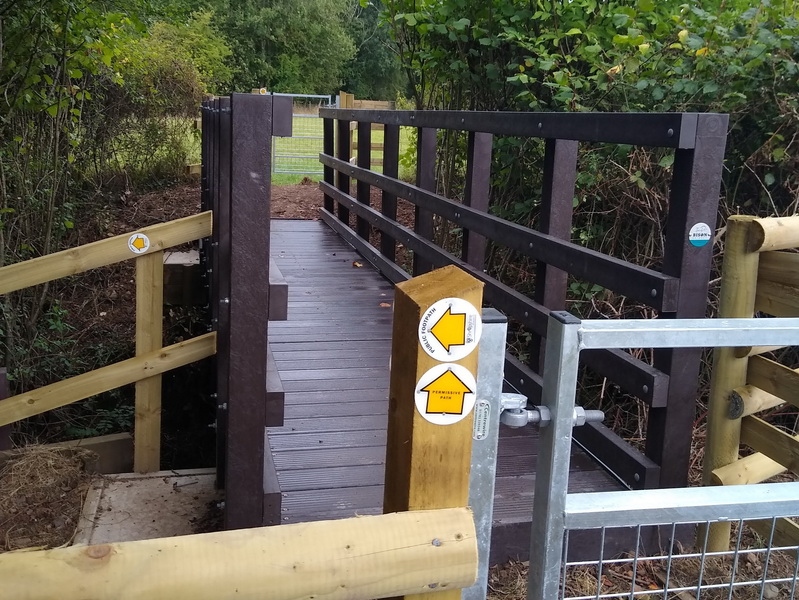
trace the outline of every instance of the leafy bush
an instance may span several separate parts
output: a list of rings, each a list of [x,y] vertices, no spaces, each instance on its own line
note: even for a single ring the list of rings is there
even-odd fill
[[[389,0],[384,15],[414,88],[417,107],[435,108],[501,110],[714,111],[732,114],[725,187],[727,213],[739,207],[762,214],[796,211],[798,185],[796,172],[797,97],[795,92],[799,35],[795,1],[765,2],[754,8],[745,2],[598,2],[594,0],[547,0],[534,4],[513,0],[470,3],[463,0],[423,1]]]

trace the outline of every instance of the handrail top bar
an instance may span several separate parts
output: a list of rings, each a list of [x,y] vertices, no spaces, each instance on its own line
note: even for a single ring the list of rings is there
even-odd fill
[[[131,259],[135,259],[179,245],[209,236],[212,232],[212,211],[206,211],[189,216],[148,226],[119,235],[5,266],[0,269],[0,295],[5,294],[51,281]],[[149,238],[149,248],[139,253],[133,253],[128,246],[130,237],[136,234],[143,234]]]
[[[319,112],[320,117],[361,122],[371,122],[391,125],[485,132],[498,135],[552,139],[566,139],[587,142],[598,142],[685,149],[691,149],[696,146],[701,120],[717,120],[716,124],[700,130],[714,132],[713,135],[723,135],[726,131],[727,115],[716,113],[607,113],[595,112],[577,113],[489,111],[457,111],[433,110],[419,111],[321,108]]]
[[[550,318],[563,322],[563,315],[569,316],[567,324],[577,328],[580,350],[611,348],[699,348],[765,346],[788,346],[799,345],[799,318],[750,318],[728,319],[640,319],[618,320],[577,320],[564,312],[552,312]]]
[[[799,482],[735,486],[721,494],[716,486],[685,488],[634,490],[570,494],[566,497],[565,526],[569,529],[630,526],[632,514],[636,525],[653,525],[724,520],[737,521],[741,519],[771,519],[773,515],[795,516],[799,509]]]
[[[325,99],[330,100],[336,95],[334,94],[329,95],[311,94],[302,94],[282,93],[267,91],[267,95],[285,97],[311,98]]]

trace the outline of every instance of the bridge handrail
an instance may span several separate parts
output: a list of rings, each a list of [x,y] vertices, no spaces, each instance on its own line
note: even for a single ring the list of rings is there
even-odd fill
[[[396,283],[409,276],[396,263],[397,243],[413,252],[413,275],[454,263],[484,282],[486,300],[534,333],[527,365],[509,355],[505,366],[506,380],[535,403],[540,398],[543,345],[549,311],[564,309],[569,274],[620,293],[651,308],[664,318],[699,318],[705,316],[711,260],[728,119],[726,115],[687,113],[539,113],[448,111],[387,111],[344,108],[320,110],[325,132],[324,152],[319,156],[324,168],[322,219]],[[574,433],[578,442],[632,488],[681,486],[686,481],[700,361],[697,349],[672,349],[655,352],[653,365],[623,350],[599,349],[586,353],[583,360],[591,369],[642,401],[649,409],[646,450],[643,454],[600,423],[587,426]],[[657,257],[660,269],[648,268],[593,251],[570,241],[580,142],[634,145],[675,149],[662,257]],[[537,230],[503,220],[487,211],[494,135],[544,139],[544,151],[540,217]],[[460,203],[436,194],[436,147],[439,130],[467,132],[466,188]],[[537,260],[535,293],[527,296],[484,272],[488,242]],[[417,128],[416,185],[401,182],[398,171],[400,127]],[[463,231],[460,257],[449,253],[433,241],[435,215]],[[383,124],[382,173],[373,172],[371,133],[373,123]],[[406,199],[416,206],[413,230],[397,222],[397,198]],[[380,210],[370,207],[372,187],[382,190]],[[352,123],[357,123],[357,159],[352,160]],[[379,230],[379,244],[369,244],[371,226]],[[350,212],[355,213],[355,226],[350,228]],[[699,241],[694,228],[705,236]]]

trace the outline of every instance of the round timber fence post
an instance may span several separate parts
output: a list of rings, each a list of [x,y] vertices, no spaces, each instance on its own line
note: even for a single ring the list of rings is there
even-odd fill
[[[384,513],[467,506],[468,501],[474,406],[476,398],[477,349],[482,325],[480,312],[483,283],[455,266],[448,266],[397,284],[395,293],[384,506]],[[441,600],[461,598],[460,591],[447,591],[446,581],[430,582],[430,586],[442,590]]]

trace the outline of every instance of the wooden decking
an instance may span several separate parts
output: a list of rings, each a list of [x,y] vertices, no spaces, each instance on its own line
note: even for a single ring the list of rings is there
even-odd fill
[[[271,254],[289,286],[288,320],[269,323],[269,340],[285,392],[285,426],[267,429],[282,494],[282,520],[284,524],[381,512],[384,469],[393,288],[387,281],[321,221],[272,221]],[[529,530],[537,451],[537,431],[531,427],[515,430],[501,428],[492,549],[492,560],[528,554]],[[570,491],[592,491],[620,489],[619,483],[577,448],[572,455]]]

